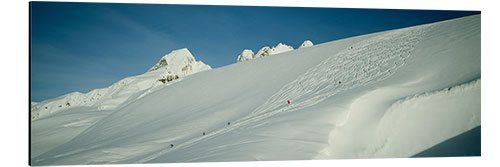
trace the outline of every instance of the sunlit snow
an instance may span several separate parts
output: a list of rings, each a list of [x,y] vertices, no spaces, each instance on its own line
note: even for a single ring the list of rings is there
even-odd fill
[[[81,164],[197,162],[224,161],[287,160],[357,158],[411,157],[441,143],[481,125],[480,99],[481,89],[480,14],[451,20],[365,35],[313,45],[306,41],[298,50],[281,43],[272,48],[264,47],[255,54],[250,50],[245,50],[238,58],[238,63],[215,69],[196,60],[187,49],[174,51],[164,57],[146,73],[121,80],[107,88],[97,89],[86,94],[75,93],[33,104],[31,128],[31,161],[33,165],[58,165]],[[170,75],[178,75],[178,79],[162,82]]]

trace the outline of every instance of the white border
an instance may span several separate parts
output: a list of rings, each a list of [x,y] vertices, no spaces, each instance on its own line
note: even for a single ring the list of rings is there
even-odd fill
[[[334,1],[318,0],[276,0],[272,1],[256,0],[219,1],[215,0],[171,0],[167,1],[153,0],[83,0],[79,2],[108,2],[131,3],[195,4],[264,6],[290,6],[315,7],[379,8],[390,9],[430,9],[453,10],[481,10],[482,42],[482,89],[487,91],[482,91],[482,157],[454,158],[388,159],[339,160],[313,161],[241,162],[205,163],[179,163],[136,165],[104,165],[108,166],[170,166],[174,167],[197,166],[244,166],[372,166],[492,166],[496,164],[500,164],[496,158],[500,157],[498,153],[498,142],[500,142],[498,135],[499,110],[496,106],[498,91],[498,60],[499,52],[494,49],[499,47],[496,39],[500,39],[497,33],[500,29],[498,21],[498,5],[492,1],[487,2],[467,0],[415,0],[411,1],[391,0],[338,0]],[[0,143],[1,155],[0,166],[28,166],[28,59],[28,0],[13,1],[8,2],[4,2],[0,5],[1,29],[0,33],[1,47],[0,74],[1,80],[0,91],[1,97],[0,115],[1,130]]]

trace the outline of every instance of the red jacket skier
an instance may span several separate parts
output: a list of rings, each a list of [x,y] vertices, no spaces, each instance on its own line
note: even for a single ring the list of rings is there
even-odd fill
[[[288,100],[288,104],[290,104],[290,100]]]

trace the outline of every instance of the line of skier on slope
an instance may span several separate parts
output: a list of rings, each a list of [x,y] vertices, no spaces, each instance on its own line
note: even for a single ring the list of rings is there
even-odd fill
[[[170,144],[170,147],[173,148],[174,146],[174,144]],[[207,134],[205,132],[204,131],[202,134],[203,136]],[[289,105],[291,103],[289,99],[287,102]],[[227,125],[230,126],[230,122],[227,122]]]

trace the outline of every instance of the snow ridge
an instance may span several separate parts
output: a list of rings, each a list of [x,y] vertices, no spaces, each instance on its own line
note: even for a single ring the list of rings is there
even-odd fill
[[[238,56],[237,61],[237,62],[241,62],[249,60],[267,56],[278,54],[294,50],[295,49],[291,46],[281,43],[279,43],[279,44],[271,48],[268,46],[266,46],[262,48],[255,54],[252,50],[248,49],[244,49],[242,53]],[[303,44],[298,48],[303,48],[313,46],[313,43],[309,40],[307,40],[303,42]]]
[[[106,88],[96,89],[84,94],[79,92],[74,92],[55,98],[46,100],[40,103],[32,103],[31,112],[31,119],[36,120],[67,109],[75,107],[94,107],[98,110],[110,110],[122,105],[131,97],[137,97],[139,98],[151,92],[157,87],[166,86],[166,83],[188,75],[211,69],[211,67],[194,58],[187,48],[182,48],[184,49],[175,50],[161,58],[159,62],[157,63],[144,74],[125,78],[117,82]]]

